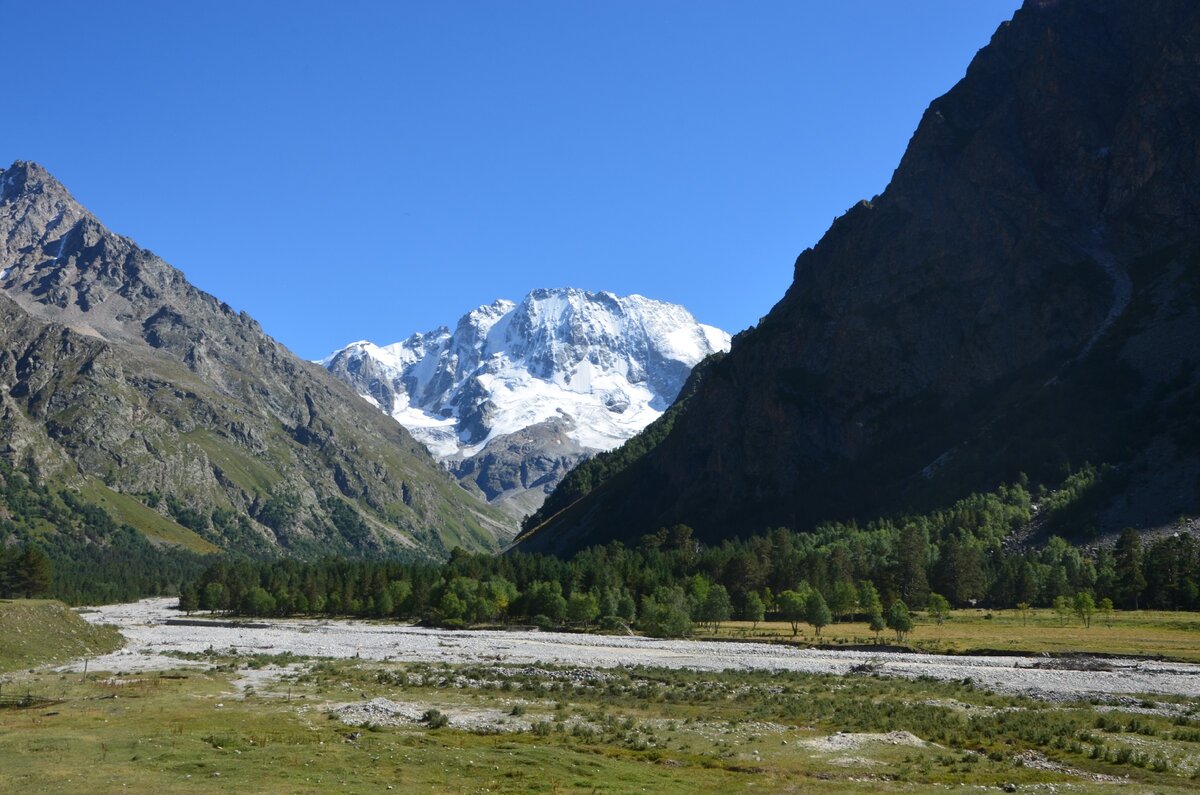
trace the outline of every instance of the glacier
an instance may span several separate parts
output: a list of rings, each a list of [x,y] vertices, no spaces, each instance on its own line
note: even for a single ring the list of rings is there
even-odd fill
[[[573,464],[595,452],[612,449],[642,430],[673,402],[694,366],[707,356],[730,348],[730,334],[698,322],[685,307],[640,296],[560,288],[533,290],[520,301],[498,300],[462,315],[453,330],[445,326],[383,347],[362,339],[333,352],[319,363],[354,387],[361,395],[405,427],[454,473],[480,473],[480,462],[464,465],[469,460],[509,447],[500,483],[476,484],[490,501],[510,499],[527,491],[535,492],[518,501],[520,510],[534,508]]]

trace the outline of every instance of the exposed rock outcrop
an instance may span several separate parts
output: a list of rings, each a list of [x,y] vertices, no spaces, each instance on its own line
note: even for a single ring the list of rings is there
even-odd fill
[[[527,533],[523,548],[565,550],[615,537],[633,537],[676,522],[688,523],[704,539],[931,507],[1024,473],[1050,483],[1087,461],[1111,463],[1122,473],[1123,488],[1097,519],[1102,530],[1128,525],[1149,527],[1200,511],[1200,147],[1200,7],[1187,0],[1030,0],[975,58],[962,81],[928,108],[887,190],[840,216],[817,246],[799,255],[791,288],[758,327],[735,338],[730,355],[713,366],[661,445]]]
[[[166,516],[185,513],[193,530],[219,545],[248,548],[279,547],[315,554],[322,552],[443,554],[448,547],[498,548],[509,535],[507,521],[461,490],[406,431],[377,413],[321,368],[300,360],[264,333],[256,321],[190,285],[181,273],[150,252],[102,227],[44,168],[19,161],[0,174],[0,372],[0,438],[14,464],[34,463],[46,476],[85,489],[100,487],[143,498]],[[216,522],[214,510],[250,518],[249,522]]]

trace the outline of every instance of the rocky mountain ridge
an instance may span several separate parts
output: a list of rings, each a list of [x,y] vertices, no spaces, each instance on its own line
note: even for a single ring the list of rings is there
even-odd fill
[[[927,109],[886,191],[839,217],[817,246],[798,256],[792,287],[758,327],[734,338],[731,353],[704,373],[703,381],[655,448],[598,478],[582,478],[591,491],[570,501],[547,501],[548,512],[526,528],[521,549],[562,551],[686,522],[706,541],[783,525],[803,529],[826,519],[846,520],[945,506],[960,495],[1027,475],[1036,482],[1055,483],[1087,462],[1111,464],[1115,473],[1092,519],[1101,534],[1132,526],[1152,529],[1200,513],[1200,151],[1191,144],[1200,125],[1200,6],[1181,0],[1029,0],[974,59],[962,81]]]
[[[705,357],[728,348],[729,334],[698,322],[684,307],[646,298],[565,288],[534,290],[517,303],[503,299],[465,313],[452,330],[446,326],[384,347],[361,340],[333,353],[320,363],[420,439],[469,488],[521,515],[537,508],[544,497],[575,464],[592,454],[618,446],[662,414],[678,394],[693,367]]]
[[[442,554],[452,545],[496,549],[508,535],[508,522],[464,493],[405,431],[382,418],[320,368],[302,361],[264,333],[255,320],[189,284],[183,274],[130,240],[110,232],[40,165],[19,161],[0,174],[0,376],[0,442],[10,462],[69,485],[141,529],[138,519],[153,513],[198,544],[260,551]]]

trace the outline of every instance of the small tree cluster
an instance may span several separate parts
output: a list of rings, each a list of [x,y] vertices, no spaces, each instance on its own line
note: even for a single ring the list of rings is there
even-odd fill
[[[50,591],[53,579],[50,559],[41,549],[34,545],[30,544],[20,548],[0,549],[0,596],[7,598],[31,598],[45,595]]]

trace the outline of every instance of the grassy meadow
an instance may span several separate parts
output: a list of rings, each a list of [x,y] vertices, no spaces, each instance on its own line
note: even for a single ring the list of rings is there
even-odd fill
[[[178,654],[178,667],[168,671],[61,673],[34,664],[100,654],[121,645],[115,629],[88,625],[58,602],[0,602],[0,693],[0,792],[178,792],[617,793],[933,791],[960,785],[1015,791],[1185,793],[1200,787],[1200,699],[1148,695],[1062,703],[988,692],[969,681],[895,680],[868,673],[839,676],[760,671],[699,672],[640,667],[608,670],[494,662],[476,665],[298,658],[292,655]],[[1195,655],[1195,620],[1190,614],[1128,613],[1085,627],[1060,627],[1054,614],[1027,617],[958,610],[944,624],[920,623],[909,642],[943,649],[996,648],[1019,630],[1027,650],[1138,651],[1138,642],[1175,642],[1170,657]],[[756,630],[737,624],[721,626],[722,638],[790,639],[790,625],[760,623]],[[864,625],[840,624],[826,627],[822,640],[852,642],[870,637]]]
[[[0,673],[51,662],[64,662],[72,659],[111,652],[121,647],[124,641],[119,632],[111,627],[97,627],[85,621],[61,602],[50,600],[0,600]]]
[[[905,638],[904,645],[923,651],[957,653],[980,651],[1063,654],[1077,653],[1147,656],[1200,663],[1200,613],[1179,611],[1115,611],[1110,618],[1097,613],[1087,628],[1074,614],[1063,622],[1050,608],[1032,610],[1024,617],[1016,610],[954,610],[941,625],[919,612],[914,630]],[[717,631],[698,629],[698,637],[743,639],[761,641],[793,641],[792,628],[788,622],[724,622]],[[875,641],[875,635],[864,622],[849,621],[825,626],[818,640],[811,626],[803,624],[794,640],[808,644],[867,644]],[[895,643],[895,634],[886,630],[879,635],[882,643]]]
[[[215,792],[582,793],[811,792],[922,791],[963,784],[1009,789],[1053,785],[1061,792],[1125,791],[1192,792],[1200,774],[1200,704],[1176,698],[1148,698],[1136,705],[1056,704],[980,691],[969,683],[750,672],[705,673],[640,668],[611,671],[493,664],[470,666],[238,657],[193,654],[214,668],[120,675],[41,672],[24,676],[15,687],[60,702],[35,709],[0,709],[0,749],[7,792]],[[378,699],[408,707],[408,717],[347,726],[337,710]]]

